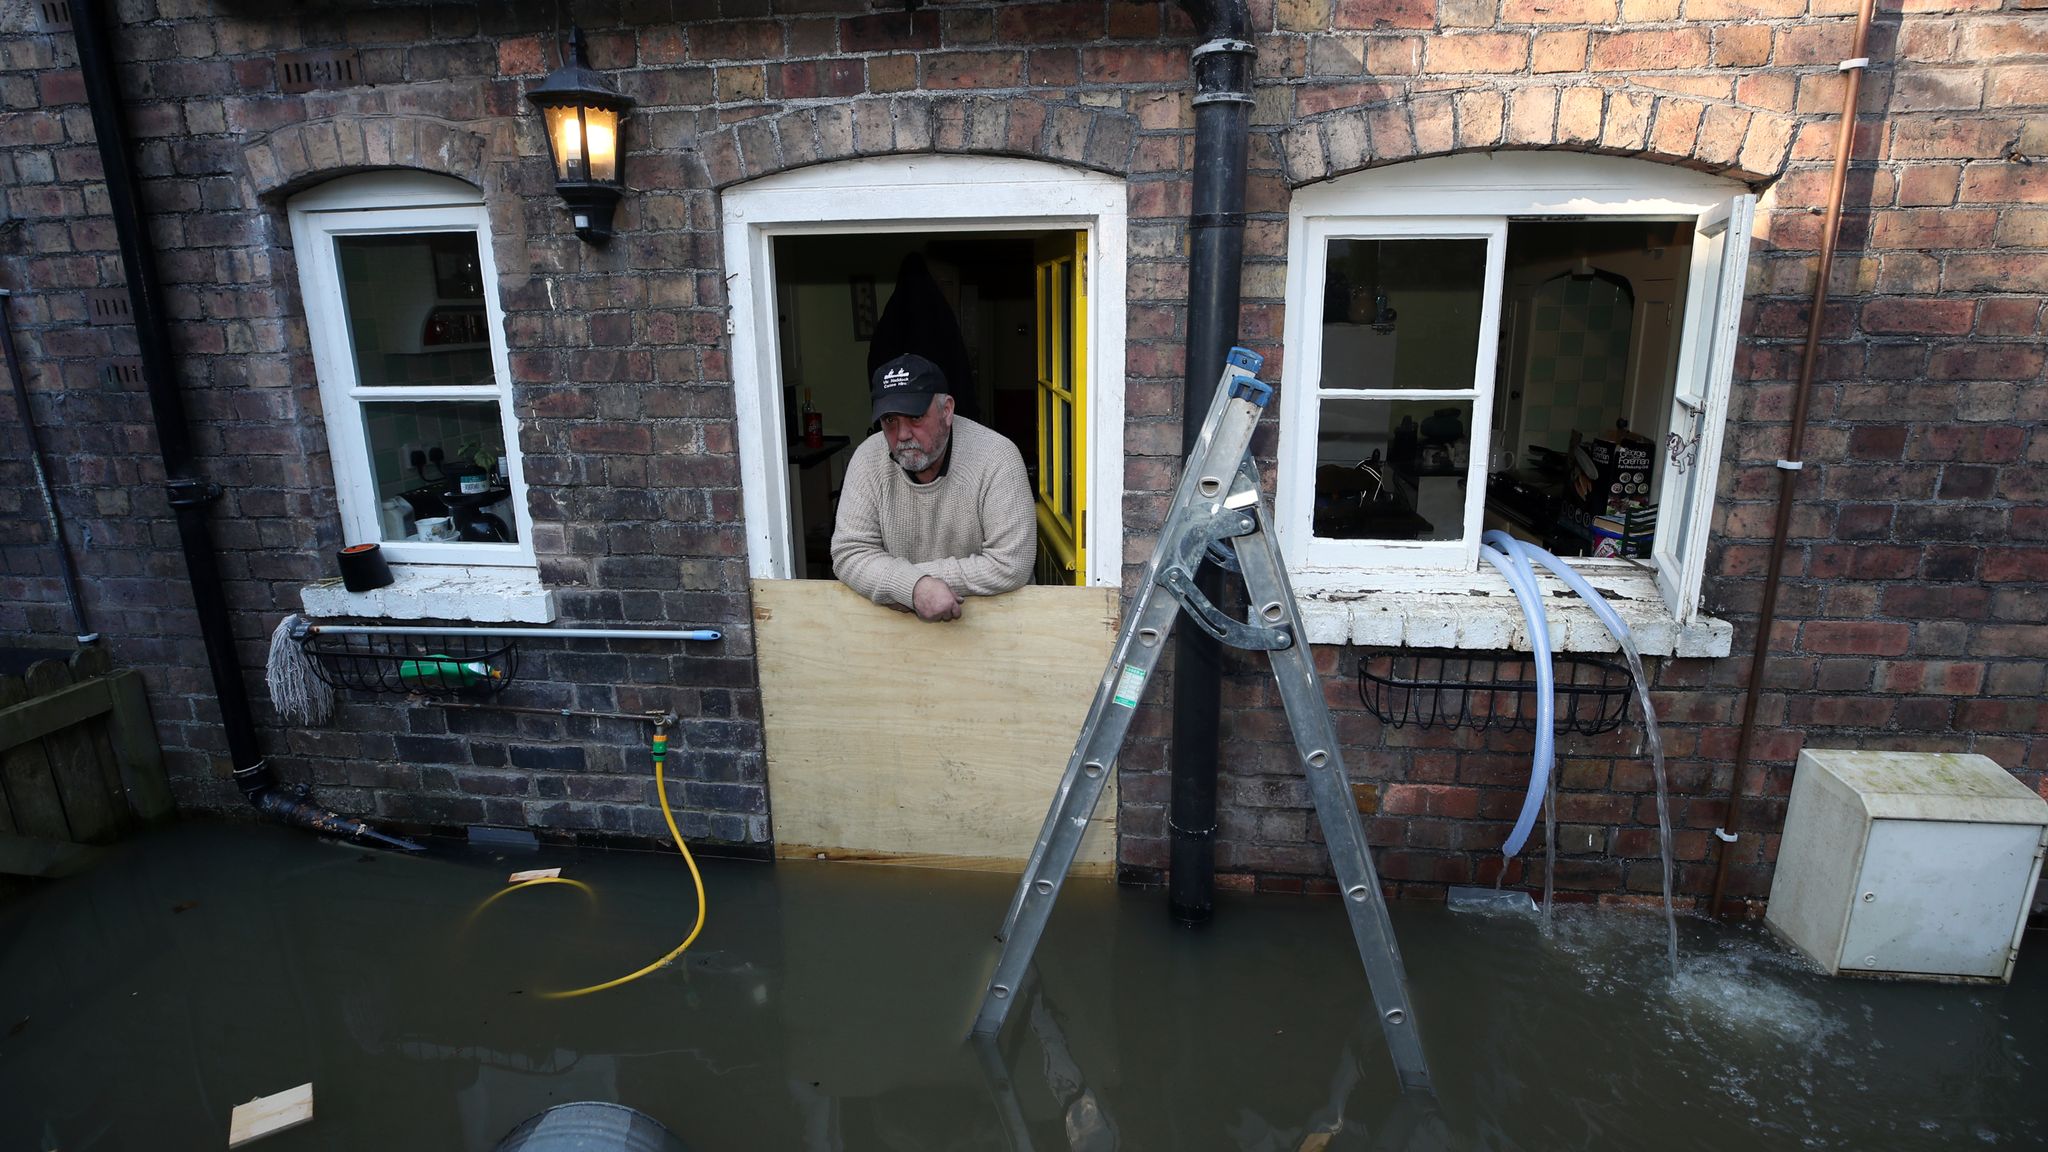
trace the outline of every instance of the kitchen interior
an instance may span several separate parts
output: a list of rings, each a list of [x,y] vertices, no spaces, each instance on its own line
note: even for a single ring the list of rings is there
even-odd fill
[[[1657,462],[1670,417],[1693,225],[1682,221],[1547,221],[1510,222],[1489,429],[1481,530],[1501,529],[1567,556],[1647,558],[1655,541]],[[1314,529],[1320,538],[1372,540],[1463,540],[1476,403],[1472,396],[1481,337],[1486,251],[1482,238],[1332,239],[1328,253],[1322,325],[1321,389]]]

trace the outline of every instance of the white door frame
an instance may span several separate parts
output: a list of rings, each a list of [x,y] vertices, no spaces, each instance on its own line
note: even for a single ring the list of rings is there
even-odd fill
[[[869,157],[803,168],[733,187],[721,195],[737,425],[750,575],[756,578],[792,577],[787,457],[776,324],[773,240],[776,236],[862,233],[1085,229],[1089,234],[1087,584],[1113,587],[1121,584],[1127,219],[1125,183],[1119,178],[1040,161],[949,155]]]

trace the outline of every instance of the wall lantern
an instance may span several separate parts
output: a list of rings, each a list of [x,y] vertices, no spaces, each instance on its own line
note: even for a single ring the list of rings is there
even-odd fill
[[[581,30],[571,26],[567,61],[526,94],[528,100],[542,112],[559,195],[570,210],[577,236],[599,244],[611,238],[614,209],[623,192],[620,155],[622,121],[635,102],[587,64]]]

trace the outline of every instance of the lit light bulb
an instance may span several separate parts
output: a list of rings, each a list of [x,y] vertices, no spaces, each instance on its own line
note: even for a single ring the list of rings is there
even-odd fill
[[[591,174],[591,179],[606,180],[612,179],[616,170],[616,135],[614,122],[608,117],[594,115],[587,123],[586,131]]]

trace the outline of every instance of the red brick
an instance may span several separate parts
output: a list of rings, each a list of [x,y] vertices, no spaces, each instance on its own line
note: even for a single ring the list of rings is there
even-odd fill
[[[2048,292],[2048,261],[2037,255],[1956,254],[1942,259],[1941,286],[1943,291],[2022,292]]]
[[[1336,0],[1332,24],[1336,29],[1433,29],[1436,24],[1438,0]]]
[[[1685,10],[1686,19],[1694,21],[1753,20],[1758,18],[1777,19],[1796,17],[1806,14],[1805,0],[1688,0]]]
[[[693,60],[753,60],[778,58],[782,56],[782,30],[779,24],[766,21],[736,21],[730,22],[691,25],[690,31],[690,55]]]
[[[767,89],[769,96],[775,99],[801,99],[821,97],[845,97],[861,93],[867,86],[861,59],[807,59],[769,65],[767,69]]]
[[[1539,33],[1535,38],[1531,56],[1531,70],[1535,73],[1577,72],[1585,68],[1588,49],[1588,33],[1582,30]]]
[[[927,54],[923,57],[924,87],[931,89],[1002,88],[1019,86],[1023,78],[1024,53],[1007,51],[1003,52],[960,52]]]
[[[1638,31],[1598,34],[1593,40],[1591,50],[1591,68],[1596,71],[1653,71],[1703,68],[1709,64],[1709,40],[1706,32],[1699,29],[1679,29],[1666,31]]]
[[[2048,202],[2048,164],[2024,164],[2014,161],[1971,164],[1965,167],[1960,197],[1963,203],[1998,204],[2016,202],[2040,203]]]
[[[1132,47],[1092,48],[1083,51],[1081,69],[1092,83],[1133,82],[1137,83],[1184,82],[1187,76],[1188,66],[1185,50],[1174,47]]]
[[[1304,87],[1296,90],[1296,117],[1308,117],[1339,109],[1352,108],[1379,104],[1395,98],[1399,90],[1391,85],[1373,84],[1343,84]]]
[[[2001,19],[1976,19],[1960,25],[1961,35],[1959,54],[1962,59],[1978,62],[1992,61],[2015,57],[2048,55],[2048,20],[2040,17],[2017,17]]]
[[[852,53],[936,49],[940,43],[939,21],[936,13],[925,10],[910,13],[888,12],[864,16],[843,18],[839,22],[840,51]]]
[[[1974,304],[1966,299],[1937,298],[1933,299],[1876,298],[1865,303],[1862,309],[1860,327],[1864,333],[1876,335],[1920,334],[1963,335],[1972,331]]]
[[[2015,548],[1987,548],[1982,555],[1979,571],[1980,579],[1986,582],[2041,582],[2044,572],[2048,572],[2048,548]]]
[[[1768,63],[1771,49],[1771,28],[1761,25],[1732,25],[1716,29],[1713,38],[1712,63],[1716,68],[1760,67]],[[1789,82],[1791,77],[1768,77]],[[1781,110],[1791,110],[1787,103]]]
[[[1988,107],[2003,109],[2024,106],[2038,106],[2048,102],[2048,66],[2037,65],[1999,67],[1991,70],[1988,91],[1985,102]]]
[[[1938,380],[2031,380],[2041,374],[2045,354],[2038,346],[1998,343],[1951,345],[1935,349],[1930,357],[1928,371],[1930,378]]]
[[[1527,64],[1531,40],[1527,35],[1499,33],[1467,33],[1440,36],[1427,42],[1426,50],[1426,72],[1434,74],[1505,73],[1521,71]]]
[[[547,70],[543,40],[539,37],[522,37],[503,40],[497,46],[498,74],[502,76],[520,76],[541,74]]]
[[[1949,164],[1915,164],[1904,167],[1899,179],[1898,202],[1903,207],[1941,207],[1954,203],[1959,185],[1961,166]]]
[[[1869,242],[1872,247],[1918,250],[1985,248],[1990,245],[1998,217],[1992,210],[1925,209],[1879,211],[1872,215]]]
[[[1800,627],[1800,650],[1811,653],[1825,653],[1897,656],[1907,651],[1912,631],[1907,624],[1886,622],[1809,621]]]
[[[1061,42],[1083,42],[1100,39],[1104,32],[1105,8],[1098,0],[1091,3],[1031,3],[999,8],[996,13],[996,35],[998,41],[1007,44],[1031,44]]]
[[[1504,24],[1613,24],[1617,15],[1617,0],[1503,0],[1500,21]]]
[[[1937,158],[1992,159],[2005,156],[2017,142],[2021,125],[2017,120],[1917,116],[1897,118],[1893,123],[1890,154],[1893,159]]]
[[[2040,334],[2043,303],[2039,298],[2000,298],[1979,301],[1976,322],[1976,335],[1984,337],[2031,337]]]

